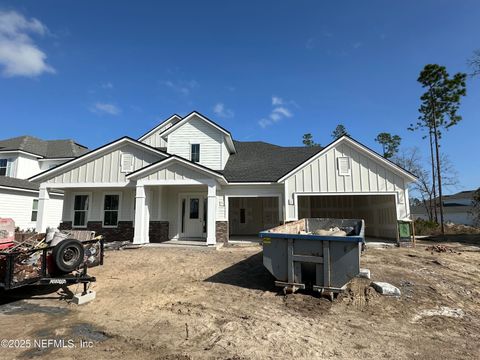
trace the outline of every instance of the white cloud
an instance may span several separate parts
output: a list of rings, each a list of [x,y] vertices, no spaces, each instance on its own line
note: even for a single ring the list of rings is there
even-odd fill
[[[111,115],[115,116],[120,114],[121,113],[121,109],[115,105],[110,103],[106,103],[96,102],[90,109],[91,112],[98,114],[104,114]]]
[[[213,112],[218,116],[222,118],[231,118],[234,116],[234,112],[230,109],[226,108],[224,104],[222,103],[217,103],[213,108]]]
[[[292,101],[286,102],[281,98],[277,96],[272,96],[272,104],[273,108],[268,116],[258,121],[259,127],[265,128],[276,123],[285,118],[289,118],[293,116],[293,112],[285,106],[286,103],[291,104],[296,104]]]
[[[291,111],[288,109],[284,107],[278,107],[274,108],[272,113],[279,114],[279,115],[283,115],[285,117],[291,117],[292,115]]]
[[[272,105],[282,105],[284,102],[282,98],[276,96],[272,96]]]
[[[357,42],[356,42],[351,46],[355,49],[357,49],[361,47],[362,45],[363,47],[363,43],[359,41]]]
[[[114,85],[110,82],[105,82],[100,85],[103,89],[113,89],[114,87]]]
[[[38,20],[34,18],[28,19],[17,12],[13,11],[0,11],[0,66],[3,67],[2,74],[7,77],[21,76],[32,77],[38,76],[44,73],[54,73],[55,69],[46,63],[46,54],[33,42],[31,35],[43,36],[49,34],[47,27]]]
[[[194,80],[191,80],[187,81],[181,80],[177,81],[167,80],[168,81],[163,81],[163,84],[174,91],[181,94],[186,96],[190,94],[190,93],[194,88],[198,87],[198,83]]]

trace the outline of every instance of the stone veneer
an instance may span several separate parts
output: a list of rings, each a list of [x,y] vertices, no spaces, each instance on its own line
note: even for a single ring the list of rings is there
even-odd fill
[[[133,221],[119,221],[117,227],[113,228],[104,228],[102,225],[102,221],[87,221],[87,228],[79,228],[79,230],[86,230],[95,231],[96,235],[103,235],[105,241],[132,241],[134,234]],[[60,224],[59,229],[62,230],[68,230],[72,229],[72,221],[65,221]]]
[[[219,243],[228,243],[229,237],[229,226],[228,221],[216,221],[216,242]]]
[[[97,235],[103,235],[106,242],[107,241],[133,241],[134,231],[133,222],[129,221],[119,221],[117,227],[113,228],[102,228],[102,221],[89,221],[86,228],[80,228],[86,230],[95,231]],[[149,234],[150,241],[155,243],[160,242],[167,241],[169,234],[169,223],[166,221],[150,221]],[[60,224],[59,229],[62,230],[68,230],[72,229],[72,221],[65,221]]]
[[[169,239],[169,222],[167,221],[150,221],[149,232],[149,239],[150,243],[158,243],[162,242],[170,240]]]

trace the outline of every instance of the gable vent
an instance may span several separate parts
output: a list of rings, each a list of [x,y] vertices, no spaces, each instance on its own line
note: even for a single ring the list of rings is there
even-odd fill
[[[337,160],[338,170],[338,174],[341,175],[345,176],[346,175],[350,175],[351,173],[350,158],[348,157],[338,157]]]
[[[122,153],[121,156],[121,172],[124,173],[129,173],[134,171],[134,158],[132,154],[128,153]]]

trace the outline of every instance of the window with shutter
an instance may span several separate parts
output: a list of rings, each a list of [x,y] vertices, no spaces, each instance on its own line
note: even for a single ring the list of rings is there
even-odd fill
[[[352,174],[351,173],[350,160],[350,158],[346,157],[339,157],[337,158],[338,166],[338,174],[343,176]]]
[[[121,160],[121,171],[122,173],[126,173],[133,172],[134,168],[134,158],[132,154],[128,153],[122,153]]]

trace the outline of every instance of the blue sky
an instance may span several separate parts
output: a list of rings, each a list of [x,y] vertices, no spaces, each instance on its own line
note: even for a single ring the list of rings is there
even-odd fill
[[[232,132],[235,139],[247,141],[260,140],[285,145],[301,145],[302,134],[311,132],[317,142],[325,145],[331,141],[331,132],[339,122],[344,124],[353,137],[380,152],[380,147],[373,140],[380,131],[392,132],[403,137],[402,147],[420,146],[425,157],[429,154],[421,133],[410,133],[405,128],[418,117],[419,96],[423,90],[415,80],[426,63],[444,64],[450,72],[468,72],[467,60],[480,45],[480,2],[474,1],[259,1],[11,1],[0,1],[0,99],[1,139],[26,134],[47,138],[73,138],[91,149],[124,135],[139,136],[173,113],[184,115],[193,110],[200,111]],[[469,157],[480,130],[480,78],[469,78],[466,97],[461,106],[462,122],[447,133],[442,141],[442,150],[450,156],[460,174],[461,190],[480,186],[480,166]]]

